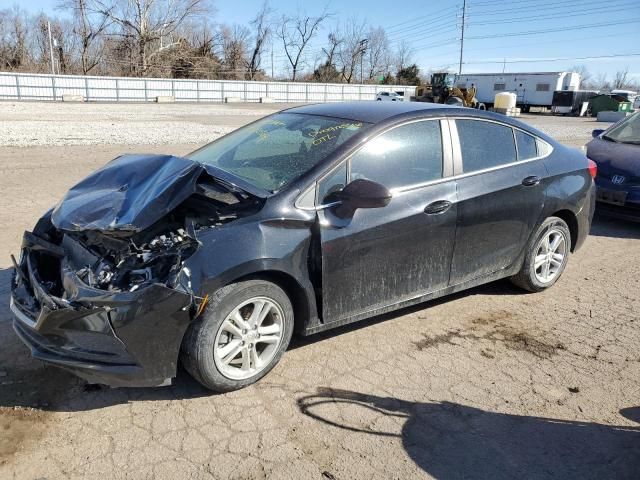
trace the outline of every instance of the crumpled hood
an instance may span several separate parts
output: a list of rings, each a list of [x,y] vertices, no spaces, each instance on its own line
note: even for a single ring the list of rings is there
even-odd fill
[[[113,160],[71,188],[52,213],[52,222],[58,229],[70,231],[98,230],[103,231],[136,233],[147,228],[174,209],[196,191],[196,185],[200,176],[205,169],[200,163],[184,158],[167,155],[123,155]]]

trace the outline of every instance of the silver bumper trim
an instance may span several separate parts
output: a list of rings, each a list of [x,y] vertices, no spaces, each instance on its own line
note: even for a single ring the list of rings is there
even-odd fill
[[[36,321],[32,319],[22,312],[16,305],[14,301],[13,296],[11,296],[10,301],[10,308],[11,310],[18,320],[30,327],[30,328],[35,329],[36,325]]]

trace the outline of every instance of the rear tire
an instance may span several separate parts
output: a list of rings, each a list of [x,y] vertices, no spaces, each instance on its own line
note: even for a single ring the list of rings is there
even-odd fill
[[[567,264],[571,245],[571,235],[567,224],[560,217],[549,217],[540,226],[527,247],[526,254],[521,270],[510,279],[514,284],[530,292],[538,292],[549,288],[560,278]]]
[[[189,327],[182,343],[180,356],[185,369],[200,383],[208,389],[218,392],[226,392],[239,389],[254,383],[263,377],[278,363],[290,342],[294,326],[293,308],[287,295],[278,285],[262,280],[248,280],[225,286],[211,295],[205,310]]]

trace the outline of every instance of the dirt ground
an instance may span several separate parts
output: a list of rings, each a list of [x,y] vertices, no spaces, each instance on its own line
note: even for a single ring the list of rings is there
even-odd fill
[[[22,233],[75,182],[119,153],[139,151],[183,154],[197,147],[193,142],[173,145],[134,144],[19,147],[0,145],[0,335],[0,478],[206,479],[249,478],[329,479],[376,478],[605,478],[638,479],[640,467],[640,225],[597,218],[585,246],[571,258],[565,275],[550,291],[526,295],[504,280],[433,302],[312,337],[295,339],[279,366],[257,385],[229,394],[211,395],[181,371],[174,386],[154,389],[108,389],[88,385],[61,370],[34,361],[12,331],[9,307],[10,253],[17,253]],[[587,141],[594,122],[583,119],[531,117],[523,118],[577,147]],[[233,127],[258,117],[248,115],[221,126]]]

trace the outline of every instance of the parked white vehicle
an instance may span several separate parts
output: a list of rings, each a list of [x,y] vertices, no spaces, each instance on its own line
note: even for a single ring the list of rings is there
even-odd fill
[[[404,96],[402,96],[395,92],[390,92],[382,91],[384,92],[379,92],[376,96],[376,101],[404,101]]]
[[[465,88],[476,87],[477,91],[476,96],[479,102],[484,103],[488,106],[492,106],[496,94],[500,92],[511,92],[516,94],[517,98],[516,103],[525,113],[532,106],[539,106],[551,108],[552,104],[554,91],[565,90],[578,90],[580,86],[580,74],[573,72],[536,72],[532,73],[497,73],[465,74],[456,76],[456,87]]]

